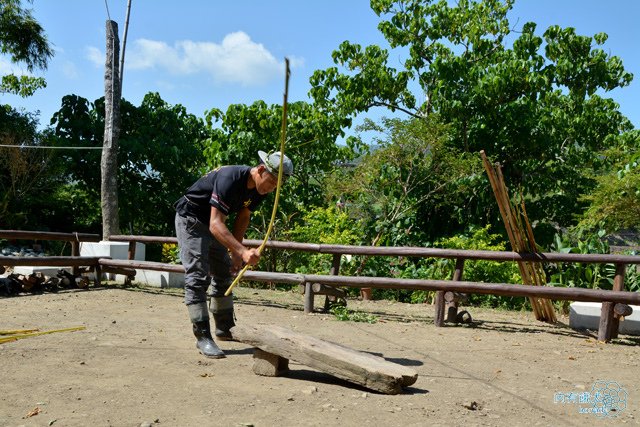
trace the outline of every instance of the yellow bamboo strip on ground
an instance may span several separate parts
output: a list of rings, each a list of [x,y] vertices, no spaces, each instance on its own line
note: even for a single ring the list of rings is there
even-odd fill
[[[25,329],[21,330],[0,330],[0,335],[12,335],[17,334],[34,332],[40,330],[38,329]]]
[[[37,336],[55,333],[60,332],[67,332],[83,330],[87,328],[84,326],[80,326],[76,327],[72,327],[68,328],[45,331],[38,331],[38,329],[30,330],[38,332],[19,333],[0,338],[0,344],[21,339]],[[23,332],[21,331],[15,331],[18,332]]]

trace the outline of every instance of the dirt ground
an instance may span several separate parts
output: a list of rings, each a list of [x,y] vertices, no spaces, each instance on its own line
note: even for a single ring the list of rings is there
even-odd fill
[[[433,306],[349,300],[349,309],[375,314],[377,323],[339,321],[331,314],[303,314],[303,297],[297,293],[240,288],[235,291],[238,323],[273,324],[375,354],[418,371],[418,381],[399,395],[385,395],[367,390],[291,361],[288,375],[280,377],[261,377],[252,373],[252,347],[236,342],[220,343],[228,358],[216,360],[203,358],[197,351],[180,291],[108,285],[98,288],[0,299],[0,330],[39,328],[45,330],[84,326],[86,330],[48,334],[0,344],[0,426],[397,426],[514,426],[606,425],[640,424],[640,339],[624,335],[613,344],[598,343],[593,332],[578,333],[568,328],[566,317],[555,327],[535,321],[531,313],[518,313],[472,308],[473,325],[433,327]],[[604,417],[584,412],[594,405],[578,401],[590,393],[598,380],[615,382],[625,407]]]

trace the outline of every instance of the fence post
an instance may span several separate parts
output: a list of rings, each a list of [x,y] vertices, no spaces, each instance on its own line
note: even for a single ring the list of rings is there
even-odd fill
[[[101,266],[99,263],[95,263],[97,264],[94,267],[94,276],[95,274],[94,284],[96,287],[101,286],[101,282],[102,270]]]
[[[446,303],[445,298],[445,291],[436,291],[435,304],[435,310],[434,323],[436,327],[440,327],[444,326],[445,320],[445,305],[447,309],[447,322],[456,322],[458,301],[454,300]],[[460,281],[462,277],[465,259],[459,257],[456,261],[454,273],[451,281]]]
[[[341,262],[341,258],[342,254],[337,253],[333,255],[332,264],[332,266],[330,272],[331,275],[339,275],[340,266]]]
[[[133,241],[129,241],[128,248],[128,259],[131,260],[135,259],[136,245],[136,241],[132,240]]]
[[[330,271],[330,275],[339,275],[342,254],[337,253],[333,255],[332,261],[332,265]],[[337,299],[335,296],[326,294],[325,297],[324,309],[328,312],[331,306],[331,303],[335,303]]]
[[[304,284],[305,289],[304,298],[304,313],[309,314],[313,312],[314,308],[314,293],[311,282],[305,281]]]
[[[446,321],[454,323],[457,322],[458,306],[458,301],[455,297],[452,301],[446,303],[446,308],[447,314]],[[465,260],[464,258],[456,258],[455,270],[451,281],[458,281],[462,280],[463,273]]]
[[[130,240],[128,244],[128,258],[129,260],[133,260],[135,259],[135,255],[137,243],[138,242],[134,240]],[[131,285],[131,280],[130,276],[125,276],[124,280],[124,284],[127,285]]]
[[[611,302],[603,302],[602,304],[598,336],[598,340],[606,342],[618,337],[619,320],[614,313],[614,309],[615,303]],[[624,291],[624,279],[626,264],[620,263],[616,263],[616,269],[613,286],[613,291]]]
[[[76,238],[76,239],[71,241],[71,256],[80,256],[80,241]],[[72,269],[72,275],[77,276],[79,272],[79,270],[78,266],[73,266]]]
[[[445,291],[436,291],[435,302],[435,308],[434,323],[436,327],[444,327],[444,318],[445,304],[444,297]]]

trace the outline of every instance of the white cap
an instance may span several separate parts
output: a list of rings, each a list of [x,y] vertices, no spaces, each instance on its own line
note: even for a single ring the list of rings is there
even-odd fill
[[[258,155],[268,171],[274,175],[278,175],[280,163],[281,156],[281,152],[276,152],[269,154],[263,151],[258,151]],[[284,154],[282,163],[283,165],[283,173],[286,177],[290,177],[293,173],[294,170],[292,161]]]

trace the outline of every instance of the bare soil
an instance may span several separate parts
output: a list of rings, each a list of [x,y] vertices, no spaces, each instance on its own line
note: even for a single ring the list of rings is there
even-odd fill
[[[332,314],[303,314],[303,297],[297,293],[239,288],[236,292],[237,323],[274,324],[375,354],[418,371],[418,381],[399,395],[378,394],[291,361],[289,374],[281,377],[262,377],[252,373],[252,347],[236,342],[220,342],[228,357],[220,360],[205,359],[196,349],[181,291],[109,285],[99,288],[0,299],[0,329],[59,329],[85,325],[86,330],[54,333],[0,344],[0,426],[363,426],[459,426],[558,426],[563,425],[638,424],[640,419],[640,339],[623,335],[612,344],[598,343],[593,332],[568,329],[566,317],[556,326],[535,321],[532,314],[470,308],[473,324],[433,327],[433,306],[349,300],[349,309],[376,315],[377,323],[338,321]],[[626,409],[602,419],[592,413],[580,413],[588,404],[558,401],[560,394],[576,398],[590,392],[597,380],[614,381],[626,392]]]

